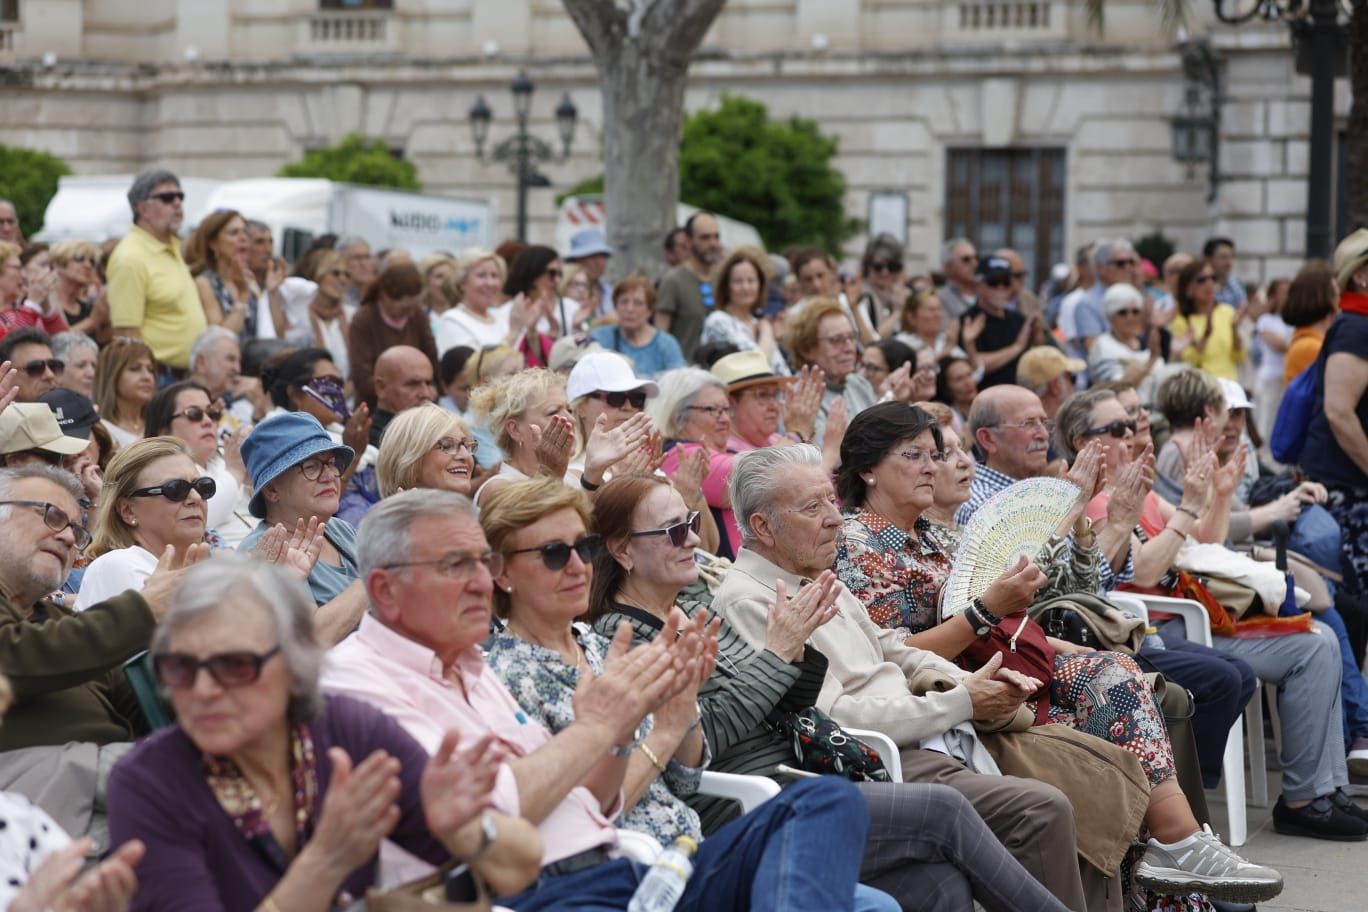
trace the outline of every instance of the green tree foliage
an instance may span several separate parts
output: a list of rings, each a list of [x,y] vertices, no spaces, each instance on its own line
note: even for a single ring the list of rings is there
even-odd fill
[[[280,177],[313,177],[363,185],[412,190],[421,190],[416,167],[412,163],[393,154],[381,139],[370,139],[358,133],[351,133],[342,138],[335,146],[308,152],[301,161],[285,165],[276,174]]]
[[[838,148],[838,139],[822,135],[814,120],[794,117],[784,122],[771,122],[764,104],[742,97],[725,95],[716,111],[699,111],[685,121],[680,157],[680,198],[689,203],[755,225],[771,251],[797,244],[815,244],[835,252],[843,241],[860,231],[860,221],[846,217],[843,202],[846,180],[830,163]]]
[[[1156,228],[1151,233],[1137,239],[1132,243],[1138,254],[1143,258],[1148,260],[1161,270],[1164,263],[1177,249],[1175,242]]]
[[[22,232],[25,237],[31,237],[41,229],[46,207],[57,191],[59,178],[72,172],[64,161],[46,152],[0,144],[0,197],[12,201],[17,209]]]

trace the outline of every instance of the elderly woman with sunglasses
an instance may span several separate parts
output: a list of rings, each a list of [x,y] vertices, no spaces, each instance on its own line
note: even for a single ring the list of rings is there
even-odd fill
[[[1211,261],[1199,258],[1183,268],[1177,278],[1176,300],[1178,312],[1169,326],[1172,336],[1172,355],[1190,365],[1207,371],[1220,378],[1239,381],[1238,366],[1244,359],[1243,343],[1236,329],[1236,309],[1217,300],[1218,283]]]
[[[1087,356],[1089,376],[1093,385],[1115,380],[1136,387],[1143,401],[1152,401],[1155,382],[1165,366],[1160,343],[1159,327],[1148,325],[1143,296],[1135,287],[1126,283],[1118,283],[1107,288],[1102,299],[1102,307],[1109,321],[1109,331],[1095,338]]]
[[[192,547],[205,541],[208,502],[218,488],[213,478],[202,477],[188,446],[176,437],[153,437],[137,441],[119,451],[107,468],[92,530],[93,540],[85,555],[92,560],[86,568],[74,609],[81,611],[127,590],[140,590],[170,547],[179,558],[186,555]]]
[[[380,844],[386,838],[430,864],[481,856],[470,864],[499,893],[515,892],[536,876],[541,844],[528,823],[495,814],[498,838],[483,851],[482,815],[504,750],[487,737],[456,747],[459,733],[450,731],[432,756],[380,710],[345,697],[321,697],[318,682],[323,653],[312,623],[313,605],[307,590],[287,572],[256,561],[229,557],[208,561],[190,571],[152,641],[153,668],[174,709],[178,723],[144,740],[113,769],[109,787],[111,834],[120,841],[137,838],[148,847],[133,908],[139,912],[203,909],[317,912],[349,905],[376,884]]]
[[[963,613],[941,620],[941,592],[950,574],[953,552],[944,549],[958,536],[933,533],[927,513],[935,504],[938,469],[946,457],[943,436],[936,420],[920,409],[891,402],[875,406],[853,419],[843,442],[836,490],[849,513],[837,552],[836,569],[840,580],[863,604],[876,625],[906,632],[906,643],[953,661],[1006,617],[1026,609],[1047,578],[1042,570],[1024,558],[1007,570]],[[1055,653],[1051,681],[1026,704],[1035,711],[1036,724],[1060,723],[1120,746],[1137,756],[1150,784],[1150,798],[1144,821],[1153,838],[1135,872],[1140,883],[1159,892],[1187,891],[1197,885],[1217,898],[1240,899],[1247,895],[1269,898],[1281,890],[1281,877],[1275,871],[1250,865],[1224,847],[1208,829],[1200,827],[1178,784],[1172,750],[1156,698],[1133,659],[1115,652],[1093,652],[1050,638]]]
[[[1058,910],[1063,906],[1010,856],[963,797],[948,787],[915,783],[856,782],[871,816],[871,832],[864,849],[861,882],[891,893],[905,909],[964,910],[976,899],[992,912],[1033,909]],[[710,768],[725,772],[780,777],[779,767],[795,765],[793,744],[767,721],[773,713],[799,711],[818,704],[828,664],[825,656],[805,644],[812,632],[829,620],[836,611],[832,575],[828,573],[790,599],[782,597],[768,616],[764,649],[753,649],[725,620],[716,620],[718,652],[714,670],[697,691],[700,728],[713,755]],[[595,564],[589,611],[596,632],[605,637],[627,622],[638,644],[657,638],[676,606],[692,621],[708,617],[704,604],[680,594],[699,577],[691,558],[697,518],[660,479],[634,475],[608,484],[595,502],[596,527],[606,534]],[[708,834],[715,831],[734,815],[734,805],[724,800],[680,792]]]
[[[218,403],[212,401],[207,388],[195,381],[183,381],[166,387],[158,392],[149,404],[144,415],[148,436],[171,436],[184,441],[203,476],[213,479],[217,489],[208,502],[207,525],[217,544],[233,548],[248,535],[252,527],[247,508],[251,493],[246,470],[241,457],[241,443],[246,434],[246,425],[226,438],[220,449],[218,422],[223,413]]]

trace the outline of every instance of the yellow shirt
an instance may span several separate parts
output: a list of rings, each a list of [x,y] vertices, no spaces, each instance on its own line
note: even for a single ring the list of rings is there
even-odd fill
[[[1198,367],[1219,378],[1238,381],[1238,365],[1244,358],[1244,351],[1235,347],[1234,309],[1228,305],[1217,303],[1212,313],[1212,329],[1203,351],[1198,352],[1197,343],[1204,339],[1207,328],[1207,317],[1195,314],[1190,319],[1178,314],[1169,326],[1174,338],[1184,336],[1191,328],[1193,340],[1181,353],[1182,360],[1187,364]]]
[[[181,255],[179,240],[173,236],[169,243],[164,243],[135,224],[112,252],[108,266],[108,296],[112,327],[117,328],[137,328],[159,363],[183,370],[188,369],[190,349],[207,324],[196,285]]]

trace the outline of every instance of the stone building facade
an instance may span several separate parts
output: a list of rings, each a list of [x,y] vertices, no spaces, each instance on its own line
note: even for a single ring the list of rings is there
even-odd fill
[[[1022,250],[1037,274],[1084,241],[1103,236],[1137,237],[1158,229],[1188,250],[1217,232],[1236,239],[1242,278],[1253,281],[1291,272],[1304,252],[1310,80],[1296,75],[1286,26],[1215,26],[1210,7],[1193,4],[1190,34],[1210,41],[1220,75],[1218,181],[1212,194],[1209,167],[1175,161],[1172,120],[1190,110],[1177,34],[1161,27],[1150,0],[1109,1],[1104,29],[1090,26],[1080,0],[728,0],[691,72],[686,105],[705,108],[726,91],[758,98],[777,116],[812,116],[840,140],[839,166],[848,178],[848,211],[867,220],[874,195],[889,204],[906,237],[910,267],[932,267],[942,239],[962,231],[988,247],[1006,241]],[[534,80],[533,130],[555,139],[554,106],[569,91],[580,113],[572,157],[544,170],[559,188],[598,172],[602,110],[593,62],[558,0],[0,0],[0,142],[51,150],[80,173],[120,173],[160,162],[186,175],[221,178],[259,177],[352,130],[383,138],[415,163],[428,190],[491,198],[510,232],[516,190],[506,167],[477,160],[467,114],[482,93],[493,111],[492,141],[512,131],[512,101],[506,89],[520,68]],[[530,238],[549,241],[555,222],[554,190],[532,190]],[[1348,89],[1336,87],[1339,122],[1348,112]]]

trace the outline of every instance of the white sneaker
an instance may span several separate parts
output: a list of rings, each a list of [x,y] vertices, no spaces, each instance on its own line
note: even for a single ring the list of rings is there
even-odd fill
[[[1193,892],[1202,893],[1213,899],[1234,902],[1261,902],[1277,896],[1283,888],[1283,877],[1273,869],[1249,863],[1220,842],[1209,826],[1205,826],[1185,843],[1167,848],[1150,838],[1144,855],[1134,871],[1136,881],[1151,891],[1171,895]]]

